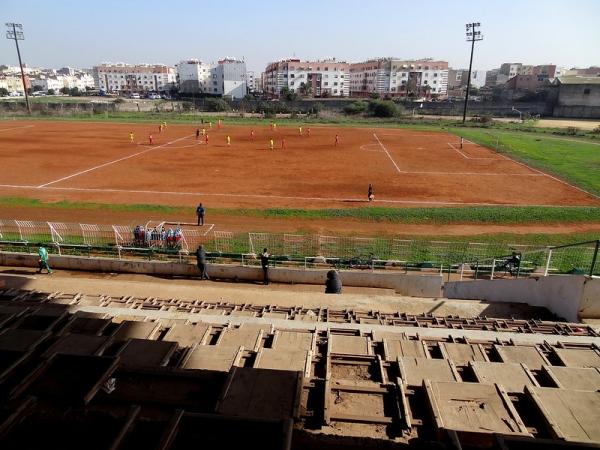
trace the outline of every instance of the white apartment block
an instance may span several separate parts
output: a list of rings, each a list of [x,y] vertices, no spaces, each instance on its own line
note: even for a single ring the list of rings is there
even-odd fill
[[[104,63],[93,68],[95,84],[96,82],[96,88],[111,92],[138,92],[153,91],[158,92],[167,91],[176,86],[176,73],[175,68],[164,65],[150,65],[146,64],[138,65]]]
[[[431,59],[413,60],[403,60],[391,58],[381,58],[358,63],[350,64],[350,96],[364,97],[374,93],[384,96],[397,97],[413,94],[417,96],[425,96],[434,94],[438,96],[447,96],[448,82],[448,61],[435,61]]]
[[[208,93],[210,88],[211,94],[213,89],[212,84],[212,66],[197,59],[189,59],[191,60],[182,61],[176,65],[178,83],[180,92],[187,94],[198,93]]]
[[[286,88],[301,95],[319,97],[348,97],[350,91],[349,64],[331,59],[316,61],[302,61],[298,59],[286,59],[268,65],[264,74],[264,91],[271,97],[278,98],[281,94],[282,89]]]
[[[194,59],[180,62],[177,66],[177,76],[179,83],[180,92],[188,94],[208,94],[222,96],[228,96],[234,99],[239,99],[244,97],[247,93],[248,83],[247,84],[248,75],[245,62],[234,58],[224,58],[216,64],[207,64]]]

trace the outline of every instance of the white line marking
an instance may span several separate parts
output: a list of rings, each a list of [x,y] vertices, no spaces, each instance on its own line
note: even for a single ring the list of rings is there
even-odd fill
[[[449,141],[448,145],[457,152],[461,155],[466,159],[479,160],[486,160],[497,159],[499,158],[483,157],[472,157],[468,156],[456,147],[451,143]]]
[[[0,129],[0,132],[8,131],[12,130],[28,128],[34,127],[36,125],[25,125],[27,126],[22,126],[10,128],[4,129]]]
[[[391,160],[396,169],[398,173],[402,173],[402,172],[394,160],[391,156],[386,148],[381,142],[375,133],[373,133],[373,135],[390,160]]]
[[[194,135],[189,135],[174,140],[158,146],[152,147],[142,151],[108,162],[102,164],[67,176],[61,178],[38,186],[38,188],[43,188],[56,183],[78,176],[116,163],[125,160],[135,157],[166,146],[170,144],[174,143]]]
[[[210,226],[203,235],[204,236],[205,236],[214,228],[215,224],[210,224]]]
[[[35,186],[17,185],[0,185],[0,188],[25,189],[36,190],[70,191],[81,192],[115,193],[138,194],[165,195],[181,196],[232,197],[295,200],[320,201],[329,202],[333,201],[346,202],[368,202],[364,197],[358,198],[307,197],[253,194],[210,193],[202,192],[186,192],[164,191],[140,190],[111,189],[89,188],[49,187],[40,188]],[[567,207],[587,206],[585,205],[535,204],[503,203],[473,202],[453,202],[439,201],[417,200],[397,200],[377,199],[373,202],[386,203],[408,204],[455,205],[494,206],[547,206]]]

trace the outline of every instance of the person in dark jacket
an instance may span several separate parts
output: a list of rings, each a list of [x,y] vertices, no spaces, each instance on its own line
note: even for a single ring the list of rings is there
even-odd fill
[[[201,202],[196,209],[197,219],[197,226],[204,225],[205,209],[202,204]]]
[[[267,285],[269,284],[269,256],[270,256],[267,250],[267,248],[264,248],[262,254],[261,252],[260,259],[264,277],[264,284]]]
[[[334,270],[327,271],[327,277],[325,285],[326,285],[325,294],[342,294],[342,285],[341,280],[338,273]]]
[[[204,249],[203,245],[200,245],[196,251],[197,265],[201,275],[201,280],[208,280],[209,278],[207,271],[207,268],[206,253]]]

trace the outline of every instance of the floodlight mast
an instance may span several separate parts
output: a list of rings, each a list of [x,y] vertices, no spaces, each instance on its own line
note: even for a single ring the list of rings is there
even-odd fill
[[[19,48],[18,40],[24,40],[24,35],[22,31],[22,24],[16,23],[6,23],[7,30],[6,34],[6,38],[14,40],[16,46],[21,74],[21,75],[28,114],[31,115],[31,111],[26,84],[24,71]],[[19,31],[16,31],[18,27]]]
[[[472,23],[466,24],[466,33],[467,41],[472,43],[471,48],[470,60],[467,83],[467,87],[464,104],[463,115],[463,123],[466,122],[467,105],[470,89],[470,85],[472,66],[474,49],[474,45],[475,41],[481,41],[483,37],[480,31],[477,31],[478,27],[480,27],[480,22],[474,22]]]

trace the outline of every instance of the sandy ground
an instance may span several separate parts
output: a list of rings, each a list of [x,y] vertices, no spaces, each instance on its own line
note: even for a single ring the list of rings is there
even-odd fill
[[[34,269],[20,268],[0,267],[0,281],[4,281],[7,288],[33,289],[45,292],[60,292],[146,297],[200,299],[207,301],[225,301],[238,304],[249,303],[260,305],[323,307],[338,309],[378,310],[384,312],[400,312],[410,314],[432,313],[438,316],[457,315],[463,317],[474,317],[478,316],[528,318],[537,317],[548,312],[524,304],[492,303],[475,300],[458,300],[406,297],[397,295],[392,290],[345,287],[343,295],[327,295],[323,293],[324,286],[273,284],[268,286],[246,283],[228,283],[216,281],[203,281],[188,279],[168,279],[142,275],[120,274],[104,274],[81,272],[55,271],[54,275],[37,275]]]
[[[600,126],[600,121],[596,120],[580,120],[558,119],[541,119],[536,122],[536,127],[545,128],[561,128],[574,127],[578,128],[582,130],[592,130]]]

